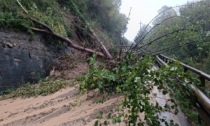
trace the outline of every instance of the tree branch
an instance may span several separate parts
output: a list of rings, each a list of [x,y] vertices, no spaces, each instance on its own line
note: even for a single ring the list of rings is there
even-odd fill
[[[53,33],[53,30],[47,25],[29,16],[28,17],[29,19],[34,22],[38,24],[39,24],[47,29],[51,32]],[[28,16],[29,13],[28,12],[19,1],[20,0],[16,0],[18,4]]]
[[[42,26],[47,29],[47,30],[31,27],[32,30],[37,32],[41,32],[44,33],[49,34],[61,40],[66,42],[67,44],[73,48],[78,49],[76,50],[84,51],[90,53],[95,53],[95,54],[104,58],[112,59],[112,57],[109,53],[104,45],[99,39],[96,35],[92,30],[93,29],[90,29],[94,36],[101,45],[103,50],[104,51],[106,55],[103,54],[103,53],[95,51],[91,49],[87,48],[74,44],[71,40],[67,38],[62,36],[62,35],[55,33],[47,24],[43,23],[42,22],[35,19],[29,16],[28,17],[29,19],[38,24]],[[16,0],[19,5],[28,16],[28,12],[22,5],[19,1],[20,0]]]
[[[27,15],[28,13],[28,12],[22,5],[19,1],[20,0],[16,0],[19,5],[23,10]]]
[[[89,28],[96,40],[101,46],[101,47],[103,51],[109,59],[112,59],[113,58],[105,46],[101,40],[100,42],[100,40],[93,30],[90,28]]]
[[[78,49],[76,50],[84,51],[90,53],[94,53],[99,56],[105,58],[107,58],[103,53],[95,51],[91,49],[87,48],[74,44],[71,40],[60,35],[56,33],[53,33],[43,29],[33,28],[34,27],[30,28],[34,31],[48,34],[53,36],[61,40],[66,42],[67,44],[73,48]]]

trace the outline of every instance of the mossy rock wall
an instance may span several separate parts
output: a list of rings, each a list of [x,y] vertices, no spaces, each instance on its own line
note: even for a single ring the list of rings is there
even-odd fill
[[[0,91],[7,89],[14,88],[19,86],[22,84],[29,82],[33,83],[34,82],[49,75],[50,71],[52,67],[58,64],[57,60],[60,56],[64,55],[66,48],[65,46],[56,46],[51,43],[44,38],[45,35],[38,34],[32,36],[22,32],[14,32],[13,30],[7,29],[0,29]]]

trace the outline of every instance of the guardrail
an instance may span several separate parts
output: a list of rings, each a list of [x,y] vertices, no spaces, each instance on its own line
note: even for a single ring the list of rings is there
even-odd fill
[[[192,84],[189,86],[190,88],[194,93],[197,99],[197,101],[199,105],[198,107],[197,105],[197,109],[199,113],[199,114],[203,121],[207,123],[209,126],[210,124],[210,99],[199,89],[194,85]],[[199,74],[199,78],[201,82],[202,86],[205,86],[205,80],[209,80],[210,82],[210,75],[207,74],[197,69],[185,64],[181,62],[180,63],[183,67],[185,72],[189,70],[192,72],[197,74],[198,76]],[[158,63],[163,65],[166,66],[168,65],[168,63],[176,62],[176,60],[168,57],[164,55],[161,54],[156,56]]]

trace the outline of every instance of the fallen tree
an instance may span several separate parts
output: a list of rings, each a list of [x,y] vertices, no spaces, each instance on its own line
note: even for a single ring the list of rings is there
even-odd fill
[[[71,47],[78,50],[86,52],[93,54],[97,54],[95,55],[108,59],[112,59],[112,56],[111,55],[103,43],[91,28],[89,28],[92,33],[93,36],[96,40],[100,46],[102,50],[102,52],[99,52],[89,48],[86,48],[76,44],[71,40],[70,39],[59,34],[54,32],[48,25],[38,20],[33,18],[34,17],[30,17],[28,12],[23,6],[20,2],[19,0],[16,0],[19,6],[23,9],[24,13],[26,13],[27,16],[23,18],[27,18],[33,22],[43,27],[44,29],[33,27],[31,27],[31,31],[32,30],[36,32],[39,32],[47,34],[57,38],[58,39],[63,41],[64,42],[65,42]]]

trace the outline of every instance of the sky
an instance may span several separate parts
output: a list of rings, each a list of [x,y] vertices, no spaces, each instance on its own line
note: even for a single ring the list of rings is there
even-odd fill
[[[158,13],[157,11],[163,6],[166,5],[172,7],[182,5],[188,2],[191,2],[196,0],[122,0],[122,4],[120,10],[120,12],[125,14],[127,17],[130,11],[130,8],[132,8],[131,13],[129,18],[130,18],[129,22],[127,26],[127,31],[124,36],[129,40],[132,41],[135,37],[140,27],[140,23],[146,24],[155,17]]]

